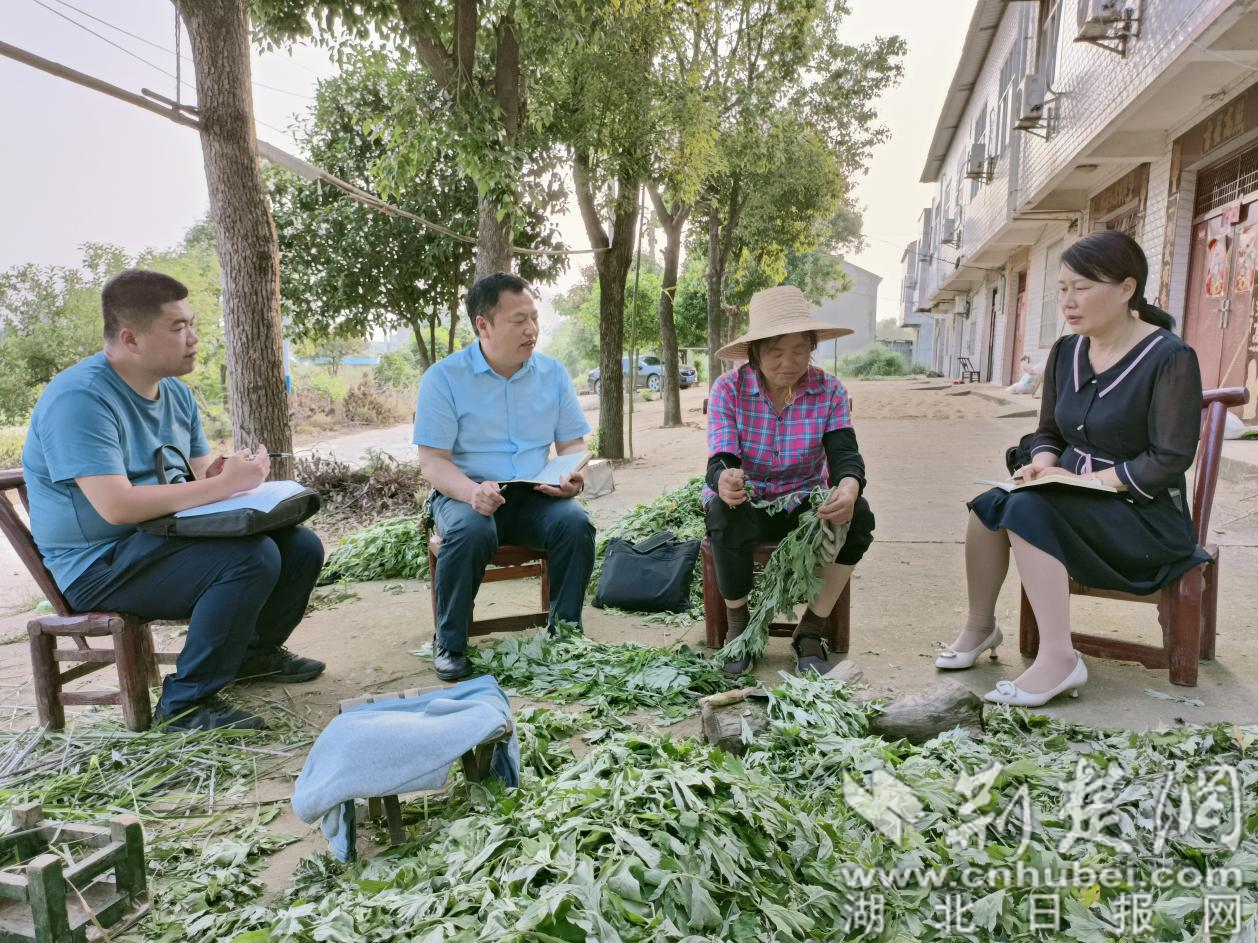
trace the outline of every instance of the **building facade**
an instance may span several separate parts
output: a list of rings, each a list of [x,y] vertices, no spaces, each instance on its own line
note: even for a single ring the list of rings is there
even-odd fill
[[[853,333],[844,337],[821,343],[815,355],[817,362],[831,369],[844,354],[872,346],[876,340],[877,294],[882,277],[842,259],[841,268],[847,279],[846,290],[827,299],[814,309],[814,316],[826,323],[851,329]]]
[[[955,377],[960,357],[968,357],[986,381],[1004,384],[1016,379],[1023,355],[1040,364],[1064,329],[1056,293],[1060,253],[1075,239],[1097,229],[1121,229],[1142,243],[1151,264],[1146,296],[1173,314],[1179,331],[1197,350],[1206,386],[1248,385],[1254,398],[1241,414],[1248,423],[1258,422],[1258,326],[1254,314],[1254,285],[1258,256],[1258,10],[1239,0],[979,0],[921,175],[938,190],[919,220],[915,272],[905,269],[904,294],[912,299],[913,314],[934,320],[933,368]]]

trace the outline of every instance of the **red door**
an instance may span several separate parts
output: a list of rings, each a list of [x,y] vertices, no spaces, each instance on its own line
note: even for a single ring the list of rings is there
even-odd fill
[[[1253,369],[1254,353],[1251,349],[1254,324],[1253,306],[1256,270],[1258,266],[1258,202],[1228,204],[1197,220],[1194,227],[1184,331],[1184,339],[1197,351],[1204,388],[1245,385]],[[1252,410],[1246,410],[1246,418],[1252,418]]]
[[[1014,315],[1014,321],[1007,362],[1006,385],[1017,381],[1021,374],[1019,367],[1023,353],[1027,304],[1026,289],[1027,276],[1025,272],[1019,272],[1018,276]]]

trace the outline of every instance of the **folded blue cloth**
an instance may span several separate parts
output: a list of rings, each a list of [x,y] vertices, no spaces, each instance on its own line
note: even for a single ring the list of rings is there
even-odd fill
[[[351,708],[334,718],[316,740],[295,785],[292,803],[295,814],[310,825],[322,818],[322,828],[338,861],[351,860],[354,852],[354,799],[438,789],[445,784],[451,764],[467,751],[512,729],[510,701],[492,676],[482,676],[416,697],[369,703]],[[496,745],[490,771],[509,786],[518,786],[519,744],[513,732],[509,742]]]

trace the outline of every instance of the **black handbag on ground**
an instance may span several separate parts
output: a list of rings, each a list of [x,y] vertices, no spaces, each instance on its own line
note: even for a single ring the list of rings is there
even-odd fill
[[[677,540],[672,531],[663,531],[635,544],[617,537],[609,541],[604,552],[603,567],[593,604],[597,608],[610,607],[632,612],[681,612],[689,609],[691,585],[700,544],[699,540]]]
[[[315,514],[320,508],[319,494],[308,486],[282,499],[272,509],[240,508],[198,515],[180,517],[172,514],[139,523],[136,528],[143,532],[168,537],[211,538],[236,538],[254,536],[300,524]],[[155,450],[154,461],[158,484],[166,484],[177,480],[195,481],[189,460],[176,445],[164,445]],[[182,462],[182,467],[176,467],[173,476],[167,473],[166,452],[172,452]]]

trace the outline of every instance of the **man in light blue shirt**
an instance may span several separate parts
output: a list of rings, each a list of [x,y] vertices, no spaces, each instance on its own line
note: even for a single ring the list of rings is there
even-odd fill
[[[477,280],[465,301],[479,341],[439,362],[424,374],[419,393],[413,437],[423,472],[434,489],[433,510],[437,531],[442,538],[441,561],[435,586],[437,612],[435,668],[440,679],[452,681],[470,674],[466,640],[474,599],[488,563],[499,544],[514,544],[547,550],[550,585],[550,625],[562,620],[580,625],[583,602],[594,563],[594,527],[576,497],[584,487],[579,472],[563,478],[559,486],[525,484],[518,479],[535,478],[547,463],[552,443],[558,456],[583,451],[590,428],[578,404],[572,382],[559,362],[535,351],[538,335],[538,313],[528,283],[513,274],[497,273]]]
[[[190,373],[196,365],[197,339],[186,287],[166,274],[135,269],[115,275],[102,290],[105,348],[59,374],[44,389],[33,411],[21,461],[29,496],[32,535],[58,587],[76,612],[117,611],[152,619],[187,619],[190,626],[174,672],[165,679],[155,719],[183,729],[260,728],[263,720],[220,699],[216,692],[237,678],[263,676],[282,682],[309,681],[323,671],[324,663],[295,655],[282,646],[301,620],[323,560],[323,547],[314,532],[298,526],[244,539],[169,538],[139,532],[135,524],[250,490],[266,479],[270,465],[265,445],[220,459],[210,453],[191,391],[176,378]],[[174,445],[187,456],[196,480],[159,483],[156,472],[159,448]],[[161,461],[170,469],[184,472],[163,448]]]

